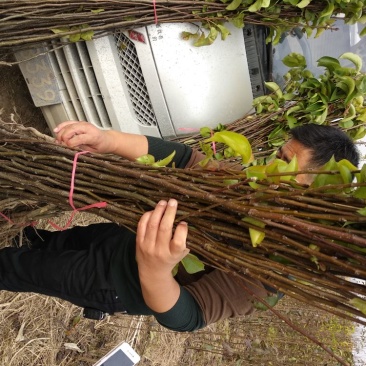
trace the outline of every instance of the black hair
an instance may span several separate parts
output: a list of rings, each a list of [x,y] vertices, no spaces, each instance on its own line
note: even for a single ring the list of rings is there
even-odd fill
[[[345,159],[351,162],[354,166],[358,166],[360,157],[357,149],[351,138],[344,132],[340,129],[331,126],[312,124],[305,124],[307,125],[298,126],[290,130],[290,132],[293,138],[312,151],[312,157],[310,163],[314,166],[320,167],[325,164],[334,156],[335,160],[338,161]]]

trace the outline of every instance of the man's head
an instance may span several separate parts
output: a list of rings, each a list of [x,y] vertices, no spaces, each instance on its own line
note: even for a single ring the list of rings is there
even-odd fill
[[[296,155],[298,160],[298,170],[316,169],[321,167],[329,161],[333,155],[336,161],[346,159],[357,167],[359,163],[359,153],[352,140],[341,130],[335,127],[311,124],[296,127],[290,130],[292,137],[277,153],[277,157],[288,162]],[[295,177],[299,183],[312,184],[313,176],[309,174],[302,174]]]

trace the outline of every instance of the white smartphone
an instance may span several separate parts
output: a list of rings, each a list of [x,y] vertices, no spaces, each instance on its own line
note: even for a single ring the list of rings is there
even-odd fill
[[[105,356],[97,362],[94,366],[132,366],[140,361],[140,357],[131,346],[127,342],[123,342],[116,347],[112,350]]]

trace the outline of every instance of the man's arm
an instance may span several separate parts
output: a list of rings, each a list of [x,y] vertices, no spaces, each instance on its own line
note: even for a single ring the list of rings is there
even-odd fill
[[[177,168],[185,168],[191,157],[192,152],[191,148],[184,144],[176,142],[166,141],[159,138],[134,134],[111,130],[101,130],[90,123],[86,122],[67,121],[60,124],[53,130],[56,134],[56,141],[73,148],[77,147],[88,151],[102,153],[100,154],[109,153],[121,156],[132,161],[141,156],[148,154],[154,155],[156,161],[163,159],[175,151],[175,155],[171,165],[174,163]]]
[[[121,156],[132,161],[139,157],[148,153],[148,141],[146,137],[142,135],[130,134],[112,130],[102,130],[98,128],[90,123],[86,122],[66,121],[57,126],[54,130],[56,134],[56,140],[61,143],[73,148],[78,147],[88,151],[102,153],[109,153]]]
[[[161,313],[169,311],[178,301],[180,294],[180,286],[173,277],[172,272],[174,266],[182,260],[187,255],[189,251],[186,247],[186,240],[188,232],[187,224],[183,222],[179,223],[173,234],[173,225],[177,210],[177,201],[171,198],[168,202],[164,201],[160,201],[157,205],[154,211],[146,212],[139,221],[136,239],[136,257],[143,297],[147,305],[155,312]]]

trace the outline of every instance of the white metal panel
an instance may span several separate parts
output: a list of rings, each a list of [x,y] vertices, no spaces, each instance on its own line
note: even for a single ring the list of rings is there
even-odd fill
[[[131,133],[144,134],[160,137],[159,129],[155,126],[152,127],[140,125],[137,120],[134,114],[133,107],[131,103],[118,56],[115,42],[113,36],[106,36],[87,42],[88,49],[93,66],[104,101],[113,129]]]
[[[229,123],[241,117],[252,108],[252,94],[250,78],[244,41],[243,30],[226,23],[232,34],[223,42],[219,37],[212,45],[201,47],[194,47],[190,41],[183,40],[181,36],[182,30],[196,32],[198,28],[193,24],[163,24],[148,26],[148,32],[155,63],[164,95],[176,133],[180,134],[188,128],[197,129],[203,126],[215,127],[219,123]]]

